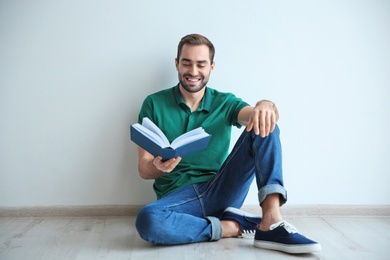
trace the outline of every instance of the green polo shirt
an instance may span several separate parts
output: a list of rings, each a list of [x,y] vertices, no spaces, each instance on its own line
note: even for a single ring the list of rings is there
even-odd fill
[[[186,105],[180,93],[179,86],[177,86],[152,94],[146,97],[141,108],[138,121],[141,123],[143,118],[147,117],[153,121],[164,133],[170,142],[180,135],[198,127],[203,127],[207,133],[212,135],[211,139],[207,148],[187,156],[183,157],[179,164],[173,171],[155,179],[154,190],[158,199],[175,190],[190,184],[208,181],[216,174],[227,157],[230,143],[232,126],[242,127],[237,122],[239,111],[248,104],[230,93],[223,93],[211,88],[207,87],[204,96],[200,105],[196,111],[191,112],[190,108]]]

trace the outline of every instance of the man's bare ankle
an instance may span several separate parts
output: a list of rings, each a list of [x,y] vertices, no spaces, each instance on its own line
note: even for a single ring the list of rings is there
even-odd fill
[[[223,220],[221,221],[222,231],[222,238],[237,237],[242,236],[239,225],[236,221],[230,220]]]
[[[270,230],[270,226],[278,222],[283,220],[282,216],[279,210],[275,212],[269,212],[264,215],[261,222],[258,226],[261,231],[268,231]]]

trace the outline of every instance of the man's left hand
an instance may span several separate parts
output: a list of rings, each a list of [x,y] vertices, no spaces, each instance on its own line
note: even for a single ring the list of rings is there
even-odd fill
[[[249,119],[246,130],[249,131],[253,130],[256,135],[260,134],[263,138],[267,136],[274,131],[279,116],[277,108],[273,102],[266,100],[262,100],[257,103],[252,112]]]

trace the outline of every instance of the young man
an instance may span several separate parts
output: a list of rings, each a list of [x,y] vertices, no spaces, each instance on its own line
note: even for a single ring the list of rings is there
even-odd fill
[[[175,61],[180,83],[176,86],[150,95],[145,99],[139,114],[139,123],[145,117],[151,119],[167,136],[170,141],[182,134],[201,125],[212,137],[207,148],[183,158],[178,157],[163,161],[160,156],[155,157],[138,146],[139,156],[138,168],[140,176],[145,179],[154,179],[154,187],[158,200],[144,207],[139,213],[136,220],[136,228],[142,238],[156,244],[178,244],[217,240],[227,237],[238,237],[246,232],[255,233],[254,246],[261,248],[278,250],[290,253],[307,253],[321,250],[321,245],[299,234],[293,226],[283,220],[279,207],[287,201],[287,193],[283,186],[281,150],[277,121],[279,116],[275,104],[266,100],[258,101],[254,108],[230,93],[223,93],[206,86],[214,66],[214,46],[205,36],[192,34],[182,38],[178,46],[177,57]],[[262,210],[262,217],[239,210],[243,203],[254,177],[256,177],[259,203]],[[232,125],[239,127],[247,126],[229,155],[228,153]]]

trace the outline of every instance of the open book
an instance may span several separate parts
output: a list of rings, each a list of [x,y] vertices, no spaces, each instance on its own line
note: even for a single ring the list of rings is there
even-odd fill
[[[179,156],[182,157],[206,148],[212,136],[209,134],[201,127],[192,130],[179,136],[171,144],[164,134],[149,118],[145,117],[142,121],[142,124],[137,123],[132,125],[130,129],[130,137],[132,141],[150,153],[155,156],[162,156],[163,160],[165,160]]]

